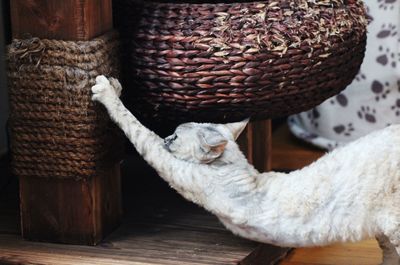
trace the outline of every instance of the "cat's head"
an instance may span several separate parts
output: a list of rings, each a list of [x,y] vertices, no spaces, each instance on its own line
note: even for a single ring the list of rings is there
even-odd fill
[[[204,164],[212,162],[221,156],[231,141],[232,144],[236,140],[247,124],[248,120],[240,122],[225,124],[199,123],[185,123],[178,126],[173,134],[165,138],[164,142],[166,149],[176,157],[183,160],[191,162]]]

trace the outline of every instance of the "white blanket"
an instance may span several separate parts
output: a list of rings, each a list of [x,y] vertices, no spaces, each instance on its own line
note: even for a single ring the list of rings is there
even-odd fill
[[[291,116],[288,120],[290,129],[296,136],[322,148],[331,149],[360,137],[374,130],[385,127],[390,124],[400,123],[400,5],[400,0],[365,0],[369,15],[372,20],[368,27],[367,47],[364,61],[358,74],[353,82],[340,94],[326,101],[312,110]]]

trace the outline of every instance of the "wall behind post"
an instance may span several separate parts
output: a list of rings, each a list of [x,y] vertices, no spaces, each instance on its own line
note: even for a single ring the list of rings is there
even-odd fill
[[[6,83],[5,64],[5,54],[6,32],[6,28],[8,28],[8,16],[5,14],[8,6],[4,3],[8,1],[1,1],[0,4],[0,156],[4,154],[7,150],[7,141],[6,124],[8,117],[9,110],[8,107],[8,96]]]

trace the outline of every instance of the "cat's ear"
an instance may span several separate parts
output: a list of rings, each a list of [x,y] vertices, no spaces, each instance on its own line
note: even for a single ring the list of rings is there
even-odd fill
[[[228,140],[221,134],[217,131],[208,131],[204,132],[199,132],[198,137],[199,135],[201,145],[203,149],[215,154],[216,157],[222,154],[223,153],[228,142]]]
[[[245,128],[247,125],[249,121],[249,119],[246,119],[240,122],[230,123],[224,125],[231,131],[231,132],[235,140],[236,140]]]

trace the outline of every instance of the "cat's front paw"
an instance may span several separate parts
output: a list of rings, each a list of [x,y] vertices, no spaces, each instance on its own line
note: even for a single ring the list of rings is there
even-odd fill
[[[95,101],[102,102],[103,104],[109,99],[115,98],[120,96],[117,94],[120,93],[121,89],[117,92],[116,90],[107,78],[103,75],[100,75],[96,77],[96,83],[91,89],[93,95],[92,96],[92,100]],[[117,82],[119,83],[116,79],[112,79],[114,83]]]

